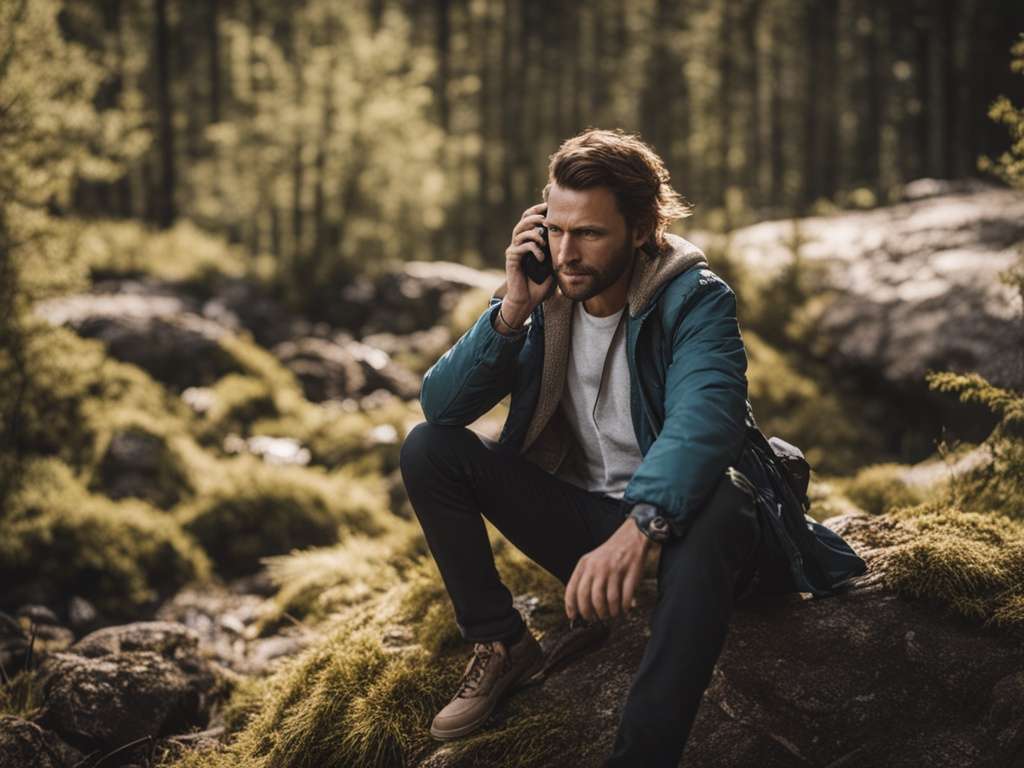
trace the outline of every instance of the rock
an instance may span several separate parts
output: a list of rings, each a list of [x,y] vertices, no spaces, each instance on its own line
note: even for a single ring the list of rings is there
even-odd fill
[[[75,654],[89,658],[93,658],[131,651],[151,651],[168,659],[195,665],[194,660],[198,652],[199,638],[197,634],[179,623],[163,621],[153,621],[106,627],[87,635],[77,642],[71,650]]]
[[[1024,651],[1018,638],[946,616],[934,606],[898,597],[881,588],[871,570],[850,592],[822,600],[799,594],[770,596],[753,594],[736,605],[726,640],[692,730],[681,764],[721,768],[833,766],[885,766],[889,768],[917,768],[926,754],[928,765],[997,768],[1020,765],[1020,749],[1024,741],[1024,672]],[[544,680],[543,685],[516,693],[496,713],[487,735],[499,738],[506,723],[513,728],[517,719],[550,712],[565,712],[572,727],[562,737],[561,750],[581,766],[599,765],[610,752],[625,698],[644,649],[656,593],[656,580],[646,577],[638,587],[638,609],[616,621],[606,644]],[[829,522],[872,564],[875,555],[859,539],[870,540],[881,520],[860,514]],[[419,767],[441,768],[473,762],[465,752],[441,746],[418,762]],[[564,630],[564,625],[542,638],[547,649]]]
[[[27,604],[19,607],[16,611],[16,616],[21,619],[25,619],[32,624],[41,625],[59,625],[60,621],[54,611],[46,606],[34,604]]]
[[[71,628],[77,632],[86,632],[96,628],[96,623],[99,619],[98,611],[89,601],[82,597],[74,595],[70,598],[68,605],[68,620]]]
[[[313,338],[304,338],[285,342],[274,347],[271,352],[295,374],[302,386],[305,396],[313,402],[320,402],[348,397],[362,391],[367,384],[362,364],[343,346],[327,339]]]
[[[501,283],[505,275],[499,270],[479,270],[460,264],[442,261],[432,262],[413,261],[404,263],[395,269],[383,272],[374,278],[359,275],[343,290],[341,300],[327,309],[330,322],[349,330],[356,336],[379,333],[410,334],[439,324],[465,291],[472,289],[495,290]]]
[[[813,299],[804,309],[799,324],[806,329],[803,353],[827,363],[838,381],[860,382],[860,388],[887,404],[889,415],[879,423],[890,445],[900,445],[908,429],[921,432],[912,438],[920,456],[931,452],[938,423],[946,423],[964,439],[980,443],[994,423],[978,405],[968,410],[951,396],[928,391],[924,377],[927,370],[976,371],[999,387],[1024,388],[1024,327],[1020,296],[999,280],[999,274],[1017,263],[1024,238],[1024,194],[979,182],[948,184],[927,179],[908,184],[908,202],[866,211],[854,211],[799,219],[800,252],[806,279],[813,270]],[[765,286],[792,263],[793,222],[766,221],[732,232],[729,248],[752,287]],[[713,247],[709,237],[693,236],[700,246]]]
[[[84,764],[82,754],[61,740],[55,733],[45,730],[37,724],[12,715],[0,715],[0,768],[70,768]]]
[[[231,433],[225,439],[222,447],[225,452],[233,454],[248,453],[258,456],[266,463],[277,465],[293,465],[304,466],[309,464],[311,460],[311,452],[298,441],[293,438],[264,436],[262,435],[245,438]]]
[[[43,691],[45,706],[44,723],[73,743],[98,748],[112,748],[143,738],[174,734],[207,722],[212,703],[226,692],[225,679],[220,669],[200,652],[198,634],[180,624],[156,621],[107,627],[87,635],[65,652],[48,655],[37,673]]]
[[[355,340],[341,332],[332,339],[310,337],[292,340],[274,347],[272,351],[284,365],[294,372],[300,381],[307,398],[315,402],[330,400],[342,400],[367,394],[377,389],[385,389],[403,399],[419,397],[420,378],[406,369],[394,363],[386,352]]]
[[[238,673],[249,675],[266,675],[283,659],[295,655],[315,638],[313,631],[297,626],[288,626],[283,634],[263,638],[259,637],[258,626],[264,610],[265,601],[261,595],[239,593],[236,588],[246,585],[235,582],[230,589],[183,590],[157,610],[158,617],[183,623],[199,636],[203,647],[222,665]],[[270,594],[276,591],[275,585],[271,585]]]
[[[73,743],[107,749],[119,747],[142,738],[176,733],[198,722],[201,714],[199,692],[192,688],[188,678],[174,663],[151,651],[131,651],[89,659],[72,653],[59,653],[48,656],[38,672],[43,681],[46,712],[42,722]]]
[[[235,331],[244,329],[251,333],[255,341],[262,346],[272,346],[291,338],[309,333],[309,323],[291,315],[283,306],[273,299],[258,284],[243,278],[224,278],[217,281],[215,295],[203,304],[201,312],[204,317]]]
[[[186,303],[180,298],[168,296],[142,296],[128,293],[115,295],[99,294],[83,294],[52,299],[35,305],[35,312],[52,324],[68,326],[84,337],[100,339],[106,346],[109,354],[119,360],[138,365],[156,379],[180,391],[191,385],[210,384],[229,372],[237,370],[237,364],[219,342],[227,331],[224,327],[190,312]]]
[[[100,462],[96,475],[98,488],[112,499],[131,497],[143,499],[163,509],[169,509],[180,501],[185,494],[191,491],[187,472],[164,438],[138,428],[116,430],[110,440]]]

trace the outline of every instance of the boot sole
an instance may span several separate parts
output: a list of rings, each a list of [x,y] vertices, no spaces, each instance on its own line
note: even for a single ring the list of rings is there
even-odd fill
[[[544,655],[540,654],[536,662],[522,672],[516,678],[511,678],[500,687],[498,693],[493,696],[491,703],[483,713],[475,720],[455,728],[447,729],[440,729],[432,725],[429,730],[430,734],[436,739],[444,741],[456,739],[469,734],[480,728],[491,716],[496,708],[510,695],[523,686],[517,685],[523,681],[528,680],[538,673],[543,666],[545,659]]]

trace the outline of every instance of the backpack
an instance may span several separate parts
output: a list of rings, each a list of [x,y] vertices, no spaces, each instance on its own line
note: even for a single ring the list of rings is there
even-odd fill
[[[798,447],[776,436],[767,439],[757,426],[748,400],[747,405],[747,429],[748,443],[755,456],[762,482],[754,484],[756,496],[770,523],[770,533],[777,545],[776,549],[785,555],[793,582],[789,587],[821,597],[833,595],[848,586],[851,579],[867,572],[867,564],[839,535],[809,516],[811,504],[808,494],[811,467]]]

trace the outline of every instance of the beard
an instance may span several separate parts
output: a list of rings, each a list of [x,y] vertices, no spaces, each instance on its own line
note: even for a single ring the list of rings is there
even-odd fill
[[[596,270],[579,264],[567,265],[558,271],[558,285],[563,295],[575,302],[583,302],[600,294],[616,283],[629,268],[634,257],[634,250],[631,244],[632,240],[632,232],[627,232],[624,242],[617,250],[611,264],[604,270]],[[566,284],[561,278],[566,272],[574,274],[584,274],[585,278],[581,283],[573,284]]]

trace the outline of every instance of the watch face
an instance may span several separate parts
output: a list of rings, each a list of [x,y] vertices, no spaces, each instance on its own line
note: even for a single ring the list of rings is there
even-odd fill
[[[650,529],[655,539],[667,539],[669,536],[669,527],[666,519],[659,514],[651,519],[650,524]]]

